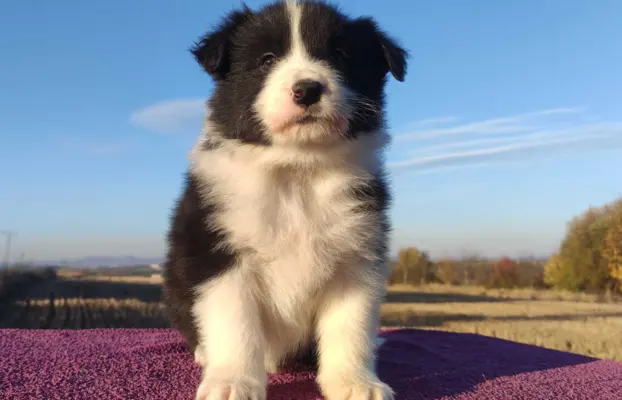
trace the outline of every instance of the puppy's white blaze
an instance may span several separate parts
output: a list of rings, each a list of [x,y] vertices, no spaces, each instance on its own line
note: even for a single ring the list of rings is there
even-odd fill
[[[295,0],[287,0],[286,3],[287,9],[289,16],[290,27],[290,31],[292,43],[291,50],[293,54],[300,54],[304,53],[304,42],[302,41],[300,25],[302,14],[302,6]]]
[[[288,54],[274,66],[267,76],[263,88],[254,105],[255,111],[266,128],[273,141],[277,143],[304,142],[322,140],[326,141],[332,137],[336,139],[347,129],[349,117],[352,112],[350,101],[354,96],[352,92],[341,84],[339,76],[324,61],[312,59],[305,48],[301,33],[302,6],[294,1],[288,0],[286,4],[289,17],[291,42]],[[293,124],[293,119],[304,114],[304,109],[293,102],[292,93],[292,87],[298,80],[308,79],[317,81],[324,85],[325,90],[319,103],[317,115],[320,119],[317,123],[305,125]]]

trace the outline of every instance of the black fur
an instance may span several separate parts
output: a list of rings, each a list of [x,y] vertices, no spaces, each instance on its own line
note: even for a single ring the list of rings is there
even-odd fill
[[[240,11],[231,12],[215,30],[205,35],[191,50],[197,61],[214,80],[216,85],[213,95],[208,103],[211,111],[211,120],[229,139],[236,139],[246,143],[269,145],[269,140],[263,132],[263,128],[258,119],[245,116],[252,111],[251,105],[260,91],[268,72],[261,65],[262,55],[272,52],[278,59],[286,55],[291,45],[290,23],[286,6],[282,1],[268,5],[257,13],[245,7]],[[353,137],[362,132],[371,132],[385,123],[383,111],[385,75],[389,72],[401,82],[405,77],[407,52],[378,28],[371,18],[350,19],[335,7],[320,1],[306,1],[303,8],[301,26],[302,37],[308,52],[314,57],[327,62],[341,73],[347,86],[354,90],[367,105],[358,105],[355,118],[351,121],[349,137]]]
[[[289,18],[284,3],[278,2],[269,5],[256,13],[247,8],[230,13],[214,31],[205,35],[191,50],[196,59],[216,83],[215,90],[208,103],[211,111],[210,118],[224,138],[262,146],[271,145],[257,119],[248,114],[252,104],[262,87],[267,73],[261,66],[261,56],[270,51],[278,58],[286,55],[291,44]],[[349,139],[362,132],[370,132],[384,125],[384,88],[386,76],[389,72],[398,80],[403,80],[406,72],[406,52],[376,27],[370,18],[350,19],[333,7],[317,1],[307,1],[302,12],[301,30],[306,49],[316,58],[324,60],[341,73],[347,86],[376,108],[377,113],[364,106],[357,108],[356,116],[350,125]],[[164,269],[164,294],[171,322],[186,338],[190,352],[194,352],[197,342],[197,330],[190,312],[195,299],[194,288],[228,270],[234,263],[237,254],[223,246],[223,234],[210,229],[208,224],[217,208],[218,204],[206,204],[205,199],[199,195],[199,180],[190,171],[186,177],[184,190],[173,211],[168,238],[168,249]],[[381,229],[388,233],[389,225],[386,213],[390,200],[385,176],[379,176],[368,186],[353,189],[357,198],[363,202],[360,212],[375,212],[384,216]],[[384,257],[387,251],[386,239],[377,250],[379,256]],[[204,150],[214,149],[217,144],[208,141]]]
[[[387,259],[389,248],[388,238],[391,231],[391,227],[387,212],[391,204],[392,198],[389,188],[389,184],[388,179],[385,174],[380,174],[372,180],[367,185],[359,186],[352,188],[353,192],[355,198],[360,201],[362,205],[356,210],[362,213],[375,213],[381,216],[379,229],[384,233],[381,237],[383,239],[376,245],[375,254],[382,259]]]
[[[359,134],[375,131],[385,123],[383,110],[385,105],[384,90],[386,73],[391,72],[398,80],[404,80],[407,54],[395,41],[379,30],[371,18],[350,19],[335,8],[327,7],[325,2],[307,1],[303,9],[301,24],[301,31],[305,47],[312,57],[326,61],[340,72],[346,85],[357,93],[361,101],[373,105],[371,107],[358,104],[356,108],[356,117],[350,122],[350,129],[346,137],[354,138]]]
[[[169,247],[164,270],[164,298],[168,308],[169,318],[174,326],[183,334],[187,341],[190,351],[194,352],[197,342],[197,332],[190,311],[195,298],[192,292],[193,288],[200,284],[217,276],[227,270],[233,263],[235,255],[226,249],[217,245],[223,241],[223,234],[206,228],[206,221],[210,221],[217,205],[213,204],[206,204],[200,197],[197,178],[188,172],[185,183],[185,189],[173,212],[168,238]]]

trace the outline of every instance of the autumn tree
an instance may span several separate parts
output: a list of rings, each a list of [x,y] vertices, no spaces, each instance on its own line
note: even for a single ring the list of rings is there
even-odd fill
[[[437,262],[435,268],[435,273],[436,279],[445,284],[456,284],[459,278],[458,273],[456,266],[456,262],[450,259],[442,259]]]
[[[545,261],[531,257],[526,257],[515,260],[515,263],[517,275],[517,281],[516,283],[518,287],[545,288],[544,277],[544,269]]]
[[[465,253],[457,260],[455,260],[454,266],[456,270],[458,284],[471,285],[484,285],[490,280],[490,262],[483,257],[474,253]]]
[[[399,251],[397,263],[395,267],[397,276],[401,276],[400,283],[425,284],[434,278],[433,270],[433,265],[426,251],[422,251],[415,247],[407,247],[409,248],[404,248]]]
[[[621,207],[613,212],[610,221],[610,225],[607,233],[604,239],[603,248],[603,256],[608,266],[611,277],[615,280],[615,285],[618,289],[622,289],[622,207]]]
[[[544,270],[544,281],[546,285],[553,286],[566,286],[561,283],[569,278],[563,275],[568,273],[569,269],[564,267],[562,260],[559,254],[555,253],[548,259],[545,265]]]
[[[615,281],[611,273],[608,260],[605,256],[605,240],[612,225],[612,215],[622,208],[622,199],[601,207],[591,207],[580,216],[573,219],[569,224],[566,235],[555,258],[548,263],[545,276],[548,283],[554,287],[571,290],[600,290],[612,287]]]
[[[517,286],[518,282],[518,274],[516,268],[516,263],[508,257],[503,257],[494,263],[492,267],[492,276],[487,286],[499,288],[512,288]]]

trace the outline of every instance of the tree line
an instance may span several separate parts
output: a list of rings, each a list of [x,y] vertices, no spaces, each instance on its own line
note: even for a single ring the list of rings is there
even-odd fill
[[[602,290],[619,292],[622,288],[622,198],[599,207],[591,207],[582,214],[572,219],[568,225],[566,235],[558,250],[548,261],[545,267],[545,283],[553,287],[574,291],[597,291]]]
[[[491,259],[473,255],[458,258],[445,258],[432,261],[427,252],[414,247],[400,249],[397,260],[393,264],[393,269],[389,280],[390,284],[402,284],[421,285],[429,283],[441,283],[451,285],[475,285],[490,288],[504,288],[527,287],[542,288],[546,287],[544,279],[544,267],[547,259],[527,258],[514,259],[507,257]]]
[[[518,288],[522,287],[543,288],[554,288],[575,291],[602,292],[618,292],[622,290],[622,198],[599,207],[591,207],[582,214],[572,219],[567,226],[566,234],[558,249],[549,259],[500,257],[496,260],[473,255],[459,258],[446,258],[433,261],[426,252],[416,247],[408,247],[400,250],[389,280],[390,284],[400,283],[417,285],[429,283],[440,283],[456,285],[476,285],[491,288]]]

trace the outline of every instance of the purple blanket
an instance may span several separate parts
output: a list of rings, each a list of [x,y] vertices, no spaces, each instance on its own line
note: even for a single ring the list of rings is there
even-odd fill
[[[547,399],[571,400],[622,399],[622,364],[474,335],[408,329],[381,333],[386,341],[379,350],[378,374],[396,390],[397,399],[460,399],[464,400]],[[100,400],[115,399],[177,399],[192,400],[200,375],[180,336],[173,330],[123,329],[96,329],[92,330],[0,330],[0,399],[96,399]],[[309,400],[322,399],[316,387],[313,372],[300,367],[271,377],[267,400]]]

